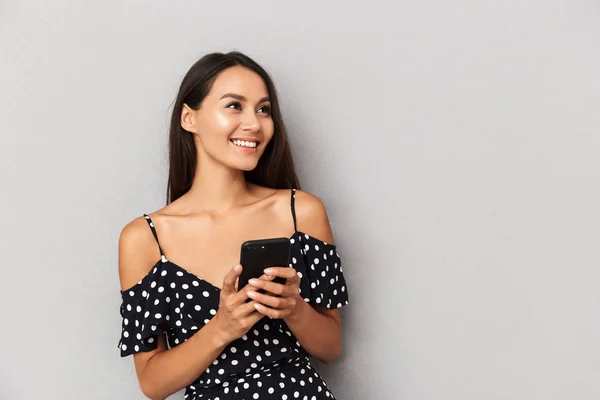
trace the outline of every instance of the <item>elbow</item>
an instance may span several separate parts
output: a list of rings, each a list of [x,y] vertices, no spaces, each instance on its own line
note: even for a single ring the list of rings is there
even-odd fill
[[[319,357],[319,361],[320,361],[324,364],[331,364],[337,359],[338,359],[341,353],[341,344],[332,348],[330,352],[322,357]]]
[[[140,380],[140,388],[142,392],[148,399],[153,400],[165,400],[166,396],[159,394],[156,387],[150,382],[146,380]]]

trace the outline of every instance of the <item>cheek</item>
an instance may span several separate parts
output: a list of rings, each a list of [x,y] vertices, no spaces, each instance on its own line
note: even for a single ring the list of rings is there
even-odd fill
[[[274,131],[274,124],[272,119],[267,119],[269,120],[264,120],[261,124],[261,129],[265,138],[265,139],[269,140],[272,138]]]
[[[214,131],[220,135],[223,134],[228,135],[236,128],[238,124],[236,119],[226,114],[221,112],[217,112],[211,120],[211,124]]]

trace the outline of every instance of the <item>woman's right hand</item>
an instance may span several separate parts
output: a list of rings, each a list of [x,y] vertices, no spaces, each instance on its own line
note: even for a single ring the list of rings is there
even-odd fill
[[[264,315],[258,312],[255,307],[255,301],[245,302],[249,298],[247,292],[251,290],[255,291],[258,289],[249,284],[237,292],[235,284],[242,271],[242,266],[237,263],[224,278],[223,285],[220,295],[220,302],[218,311],[213,318],[213,322],[218,326],[224,338],[228,343],[241,337],[247,333]],[[270,280],[265,274],[262,278]]]

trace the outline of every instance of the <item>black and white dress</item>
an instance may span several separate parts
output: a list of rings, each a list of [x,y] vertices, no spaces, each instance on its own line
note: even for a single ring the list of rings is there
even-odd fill
[[[299,399],[303,400],[334,399],[333,394],[311,364],[309,354],[300,344],[282,319],[263,318],[244,336],[230,343],[213,363],[185,391],[185,399],[221,400],[234,399]],[[157,349],[157,336],[166,334],[168,347],[172,348],[186,341],[215,315],[219,307],[220,289],[183,268],[167,260],[158,244],[161,253],[161,258],[141,280],[129,289],[121,291],[122,301],[120,311],[122,318],[122,333],[118,346],[123,357],[136,353]],[[330,309],[339,308],[348,304],[348,293],[339,256],[335,245],[329,244],[297,230],[294,204],[295,190],[291,191],[291,208],[294,224],[294,234],[290,237],[291,247],[289,266],[297,270],[301,279],[299,292],[306,302],[322,305]],[[158,236],[149,215],[144,215],[158,243]]]

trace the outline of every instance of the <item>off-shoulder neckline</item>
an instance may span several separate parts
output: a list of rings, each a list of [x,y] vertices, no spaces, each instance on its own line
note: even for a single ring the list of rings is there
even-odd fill
[[[177,269],[193,278],[206,283],[212,289],[220,292],[222,289],[194,273],[183,267],[169,260],[164,256],[162,256],[139,281],[130,287],[124,290],[120,290],[121,295],[122,295],[133,290],[138,286],[142,284],[153,274],[152,272],[161,264],[169,264]],[[291,241],[298,237],[302,240],[302,236],[308,240],[310,240],[318,242],[325,247],[328,247],[332,249],[336,249],[336,245],[325,242],[315,237],[301,231],[295,231],[288,239]]]

